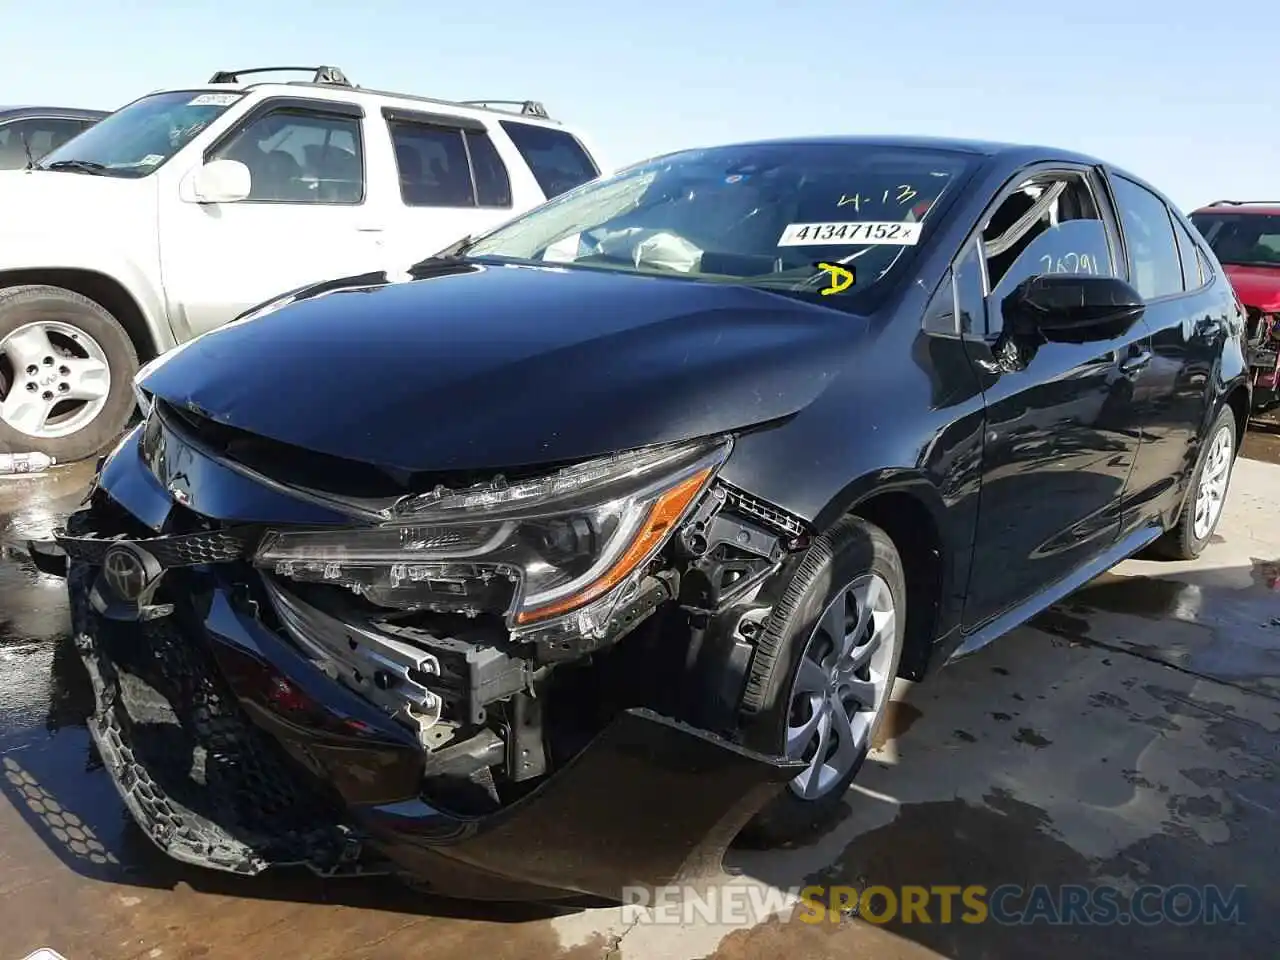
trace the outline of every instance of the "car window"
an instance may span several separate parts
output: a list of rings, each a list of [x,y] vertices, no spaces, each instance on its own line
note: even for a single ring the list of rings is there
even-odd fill
[[[1147,189],[1123,177],[1113,176],[1112,182],[1128,252],[1130,279],[1137,291],[1147,300],[1182,292],[1183,278],[1170,212],[1162,199]]]
[[[13,169],[25,167],[30,160],[39,160],[68,141],[91,125],[91,121],[60,118],[27,118],[0,125],[0,169]]]
[[[1220,262],[1227,264],[1260,266],[1280,266],[1280,215],[1256,213],[1215,213],[1195,213],[1190,219],[1205,238]]]
[[[448,207],[511,207],[511,192],[507,170],[486,132],[445,125],[389,118],[388,126],[394,147],[402,200],[407,206]]]
[[[1212,269],[1207,261],[1203,252],[1197,247],[1197,260],[1198,264],[1200,281],[1202,285],[1209,282],[1213,275]]]
[[[935,149],[819,142],[736,145],[684,151],[640,163],[608,177],[594,179],[498,227],[468,245],[467,255],[547,263],[578,269],[639,272],[710,282],[747,284],[854,310],[888,292],[887,278],[901,274],[950,201],[953,191],[978,164],[970,155]],[[849,281],[832,286],[838,271]]]
[[[1182,289],[1188,291],[1196,290],[1204,284],[1201,276],[1196,245],[1190,234],[1177,217],[1171,217],[1182,271]]]
[[[513,205],[508,171],[487,132],[468,129],[466,133],[466,142],[474,176],[478,206],[508,208]]]
[[[243,97],[243,93],[186,90],[148,95],[125,106],[84,130],[82,134],[55,149],[40,161],[41,168],[126,178],[145,177],[160,167]]]
[[[996,304],[1027,279],[1039,275],[1064,273],[1112,276],[1115,272],[1107,229],[1088,183],[1083,176],[1075,174],[1050,174],[1030,178],[1007,197],[993,213],[983,229],[982,242],[992,299]],[[989,333],[998,332],[1002,327],[998,308],[987,311],[992,323]]]
[[[461,128],[389,120],[388,125],[394,146],[402,199],[408,206],[459,207],[475,206],[473,184]]]
[[[599,174],[596,164],[577,139],[565,131],[513,121],[502,120],[501,124],[526,162],[546,197],[550,199],[593,179]]]
[[[331,204],[354,204],[362,201],[364,193],[364,172],[359,118],[293,109],[277,109],[256,117],[214,154],[214,158],[237,160],[249,167],[252,188],[247,201]]]

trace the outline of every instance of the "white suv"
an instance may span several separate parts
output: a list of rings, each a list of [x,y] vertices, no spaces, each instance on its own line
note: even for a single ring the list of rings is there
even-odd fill
[[[133,412],[131,381],[139,363],[232,319],[252,305],[311,282],[377,270],[403,268],[467,235],[484,231],[600,174],[600,169],[582,134],[555,122],[537,102],[451,102],[359,88],[332,67],[319,67],[308,82],[244,82],[246,74],[303,68],[273,68],[217,73],[205,86],[152,93],[127,105],[43,158],[32,170],[0,172],[0,452],[39,451],[64,462],[95,455],[111,443]]]

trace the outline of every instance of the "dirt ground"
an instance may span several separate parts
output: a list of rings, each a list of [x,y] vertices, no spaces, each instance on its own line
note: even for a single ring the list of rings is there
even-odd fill
[[[1275,464],[1280,462],[1280,418],[1256,419],[1246,434],[1246,439],[1242,449],[1242,456]]]
[[[245,880],[181,867],[160,857],[126,817],[86,733],[88,690],[69,643],[63,585],[34,571],[19,549],[24,538],[42,535],[78,502],[88,467],[63,468],[43,478],[0,482],[0,960],[50,946],[70,960],[245,958],[271,953],[312,958],[643,958],[850,957],[1002,960],[1027,957],[1272,956],[1280,935],[1280,888],[1273,882],[1280,844],[1280,467],[1280,433],[1256,430],[1239,464],[1219,534],[1201,559],[1190,564],[1128,561],[1034,622],[919,685],[902,690],[882,744],[850,793],[842,824],[805,847],[765,854],[734,850],[726,863],[725,882],[770,892],[810,883],[907,885],[1108,884],[1131,890],[1138,884],[1245,887],[1243,922],[1228,926],[1067,926],[900,922],[878,925],[853,917],[815,925],[784,915],[751,923],[658,923],[611,908],[553,914],[536,908],[486,907],[424,897],[387,881],[322,881],[285,874]]]

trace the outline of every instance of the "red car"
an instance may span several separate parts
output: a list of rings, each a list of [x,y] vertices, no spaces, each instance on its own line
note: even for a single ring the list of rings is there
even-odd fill
[[[1249,359],[1254,383],[1254,409],[1258,412],[1280,406],[1280,251],[1280,202],[1218,201],[1192,213],[1190,218],[1218,257],[1248,314]]]

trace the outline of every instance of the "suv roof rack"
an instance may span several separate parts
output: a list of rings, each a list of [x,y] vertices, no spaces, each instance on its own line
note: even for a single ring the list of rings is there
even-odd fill
[[[520,115],[531,116],[541,119],[551,119],[542,102],[530,100],[462,100],[460,104],[491,110],[501,110],[512,107],[518,107],[518,110],[505,109],[504,112],[518,113]]]
[[[1228,205],[1233,206],[1259,205],[1268,206],[1280,206],[1280,201],[1258,200],[1247,200],[1243,201],[1237,200],[1217,200],[1208,205],[1212,207]]]
[[[309,80],[287,81],[291,84],[333,86],[343,87],[378,96],[394,97],[432,103],[449,104],[502,112],[544,120],[552,120],[543,103],[535,100],[469,100],[451,101],[391,91],[386,91],[359,87],[351,83],[343,72],[337,67],[322,65],[314,67],[304,66],[267,66],[233,70],[220,70],[214,73],[208,83],[213,84],[228,84],[239,83],[243,77],[256,74],[290,72],[312,74]]]
[[[258,67],[236,70],[216,71],[208,82],[211,84],[238,83],[241,77],[251,74],[286,72],[312,73],[312,83],[351,87],[352,85],[343,72],[335,67],[322,65],[314,67],[290,66],[280,66]]]

